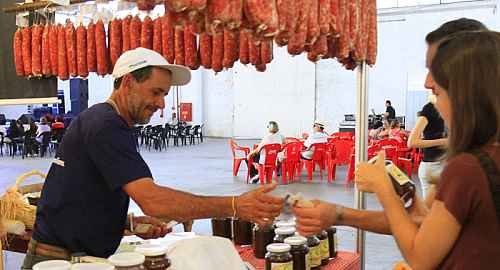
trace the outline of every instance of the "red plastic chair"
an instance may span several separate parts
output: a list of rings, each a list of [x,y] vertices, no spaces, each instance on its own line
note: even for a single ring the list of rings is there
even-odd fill
[[[264,164],[256,163],[252,163],[258,171],[259,175],[260,183],[264,185],[264,181],[270,183],[272,179],[273,173],[277,173],[277,169],[276,162],[278,153],[281,151],[281,144],[269,144],[264,146],[262,151],[266,152],[265,153],[265,160]]]
[[[303,159],[301,159],[301,161],[305,166],[307,170],[308,174],[308,178],[311,183],[312,180],[312,175],[314,168],[315,170],[316,165],[319,165],[320,171],[320,179],[322,179],[323,171],[325,169],[326,153],[326,147],[327,143],[316,143],[311,145],[312,148],[313,146],[313,155],[311,160]]]
[[[330,135],[332,137],[336,137],[343,140],[352,140],[354,135],[354,133],[352,132],[335,132]]]
[[[248,155],[250,151],[250,147],[246,147],[238,146],[235,140],[233,139],[229,139],[229,141],[233,157],[233,176],[237,176],[241,163],[241,162],[246,160],[246,156]],[[242,151],[244,155],[242,158],[240,155],[241,151]],[[248,183],[248,178],[247,181]]]
[[[326,158],[327,176],[328,182],[331,182],[335,180],[336,170],[337,161],[336,160],[336,155],[335,146],[332,142],[328,142],[330,143],[327,143],[326,152]]]
[[[355,165],[355,157],[354,150],[350,156],[348,167],[348,171],[346,175],[346,177],[345,186],[346,186],[350,185],[348,184],[354,181]]]
[[[292,181],[295,179],[296,173],[300,167],[300,154],[303,147],[303,143],[299,141],[293,141],[288,143],[283,147],[284,151],[284,158],[281,165],[281,169],[282,183],[286,185],[287,181]]]
[[[338,165],[346,165],[349,163],[350,159],[350,155],[354,146],[354,141],[352,140],[336,139],[338,140],[332,140],[331,142],[335,145],[336,157],[336,161]]]

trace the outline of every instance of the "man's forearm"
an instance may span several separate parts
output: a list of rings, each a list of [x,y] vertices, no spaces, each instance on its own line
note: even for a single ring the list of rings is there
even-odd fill
[[[361,210],[344,207],[342,216],[341,220],[337,220],[337,225],[341,225],[355,227],[364,230],[377,233],[390,235],[391,231],[385,214],[381,211]]]
[[[148,189],[149,194],[143,194],[142,201],[138,203],[145,214],[151,216],[172,220],[181,221],[196,219],[200,219],[212,217],[226,217],[233,216],[233,212],[232,197],[201,196],[157,185],[151,183],[155,187]]]

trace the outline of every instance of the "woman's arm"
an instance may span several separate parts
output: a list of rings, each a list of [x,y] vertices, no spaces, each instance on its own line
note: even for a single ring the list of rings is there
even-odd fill
[[[426,140],[422,139],[422,134],[424,130],[428,123],[427,117],[421,116],[416,119],[417,120],[416,124],[414,128],[411,132],[407,143],[408,147],[413,148],[426,148],[438,146],[442,146],[446,145],[447,139],[445,138],[430,140]]]
[[[451,213],[447,210],[443,202],[435,200],[429,213],[425,218],[420,228],[411,220],[393,189],[388,192],[376,193],[385,211],[391,230],[402,253],[406,260],[414,270],[425,269],[435,269],[443,260],[453,246],[461,230],[461,226]]]

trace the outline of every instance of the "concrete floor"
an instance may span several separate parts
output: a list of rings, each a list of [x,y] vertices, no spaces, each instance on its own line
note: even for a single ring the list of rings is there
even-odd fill
[[[149,165],[156,181],[160,184],[181,190],[204,195],[229,195],[238,194],[256,187],[256,185],[246,184],[246,167],[243,163],[238,177],[232,177],[232,158],[227,139],[207,138],[204,143],[191,146],[177,147],[170,147],[165,151],[159,152],[142,149],[141,154]],[[332,184],[319,180],[319,175],[315,176],[313,183],[297,183],[279,186],[274,193],[280,195],[289,192],[295,193],[300,192],[307,198],[316,198],[352,207],[354,203],[354,189],[352,185],[346,189],[344,183],[346,167],[337,167],[336,181]],[[402,259],[395,242],[391,236],[366,233],[366,269],[392,269],[393,264]],[[13,184],[19,175],[32,169],[36,169],[47,172],[51,158],[27,158],[23,160],[18,156],[14,158],[3,156],[0,160],[0,191]],[[339,227],[339,246],[340,250],[355,251],[356,231],[348,227]],[[7,253],[5,259],[6,269],[19,269],[23,256],[16,253]],[[193,231],[202,234],[211,234],[210,220],[198,220],[194,222]],[[380,206],[373,195],[367,195],[367,209],[380,209]],[[250,146],[258,141],[251,140],[239,140],[238,144]],[[25,183],[39,182],[41,180],[34,177],[29,179]],[[139,210],[136,205],[131,204],[131,211]],[[181,230],[181,226],[176,226],[176,230]],[[305,176],[301,178],[305,182]]]

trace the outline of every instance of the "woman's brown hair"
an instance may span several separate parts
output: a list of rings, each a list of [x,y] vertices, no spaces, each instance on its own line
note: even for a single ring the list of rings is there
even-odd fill
[[[500,126],[500,33],[488,31],[480,32],[461,32],[447,38],[440,43],[430,69],[434,79],[448,94],[450,100],[452,124],[450,130],[448,153],[448,157],[480,148],[488,143],[499,142]]]

